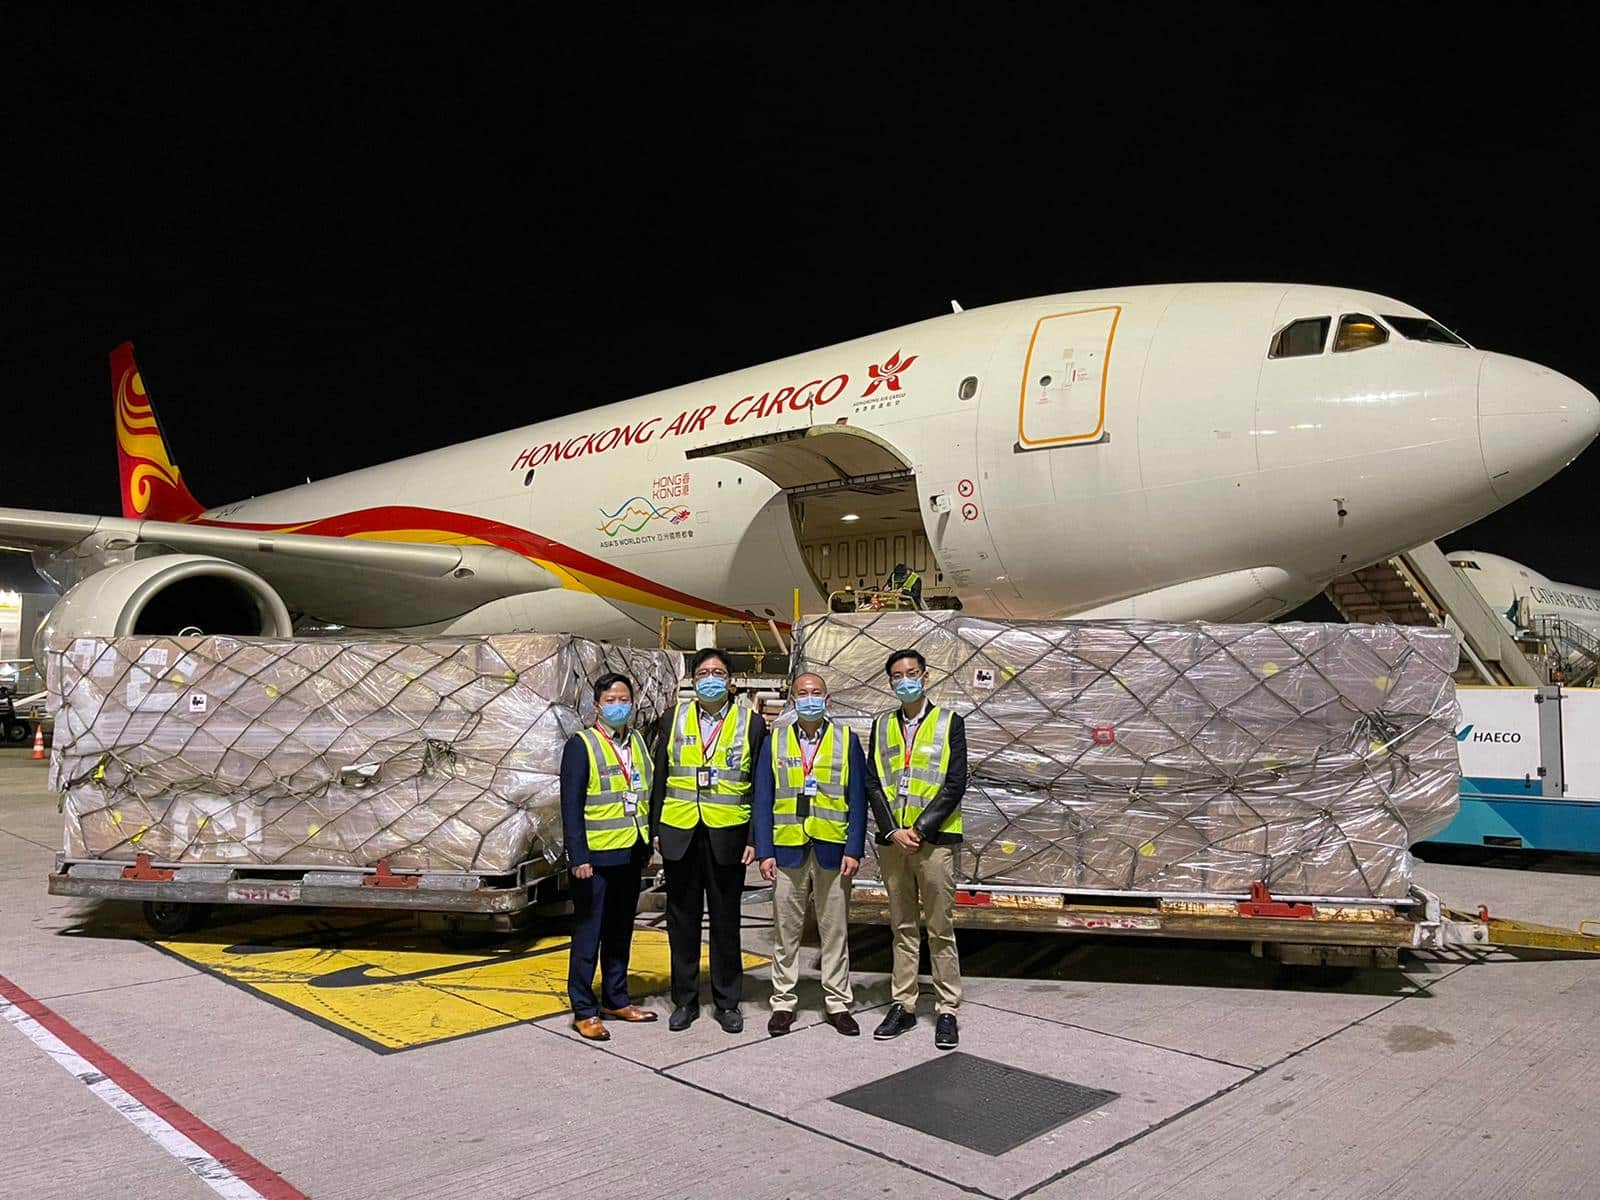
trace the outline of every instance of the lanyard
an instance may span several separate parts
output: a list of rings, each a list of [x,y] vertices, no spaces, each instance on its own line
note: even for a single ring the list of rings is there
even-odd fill
[[[921,715],[918,719],[916,727],[909,736],[904,737],[905,747],[903,765],[902,770],[909,769],[916,737],[931,714],[931,706],[925,705]],[[906,723],[902,716],[902,724]]]
[[[632,763],[632,750],[631,739],[625,756],[619,743],[614,742],[610,735],[603,727],[598,730],[604,739],[611,747],[613,753],[624,768],[629,787],[633,787],[634,775]]]
[[[808,757],[806,753],[806,740],[801,737],[798,726],[795,731],[797,740],[799,743],[804,775],[807,779],[812,776],[814,763],[820,751],[821,742],[826,733],[826,724],[818,729],[818,736],[814,748]]]
[[[702,738],[702,759],[708,766],[713,758],[720,734],[732,710],[732,703],[730,699],[721,717],[712,730],[709,739]],[[695,704],[693,715],[696,722],[696,733],[703,733],[699,707]]]

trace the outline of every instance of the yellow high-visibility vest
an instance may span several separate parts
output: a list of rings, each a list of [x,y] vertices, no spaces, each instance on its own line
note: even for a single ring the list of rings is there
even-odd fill
[[[751,820],[752,758],[750,739],[751,709],[730,702],[714,747],[702,748],[697,704],[692,701],[680,703],[674,713],[673,732],[669,745],[667,778],[661,818],[663,824],[680,829],[692,829],[701,822],[710,828],[728,828],[747,823]],[[697,771],[708,767],[715,771],[715,782],[708,787],[698,787]]]
[[[653,764],[644,742],[637,729],[630,736],[631,762],[640,776],[636,787],[611,740],[595,728],[580,733],[588,753],[589,776],[584,815],[586,844],[591,851],[626,849],[649,840],[649,802]],[[626,795],[633,791],[635,798],[633,815],[628,813]]]
[[[853,733],[848,729],[830,721],[823,731],[811,772],[817,788],[809,798],[809,812],[803,818],[800,814],[800,799],[804,791],[806,772],[797,726],[789,724],[773,732],[771,764],[774,783],[774,845],[801,846],[811,839],[844,845],[848,835],[849,750]]]
[[[949,768],[951,713],[930,703],[914,737],[908,766],[904,736],[896,709],[876,717],[873,735],[875,762],[886,799],[900,828],[911,828],[930,804],[937,798],[945,780]],[[963,832],[962,815],[959,805],[940,827],[940,833],[959,834]]]

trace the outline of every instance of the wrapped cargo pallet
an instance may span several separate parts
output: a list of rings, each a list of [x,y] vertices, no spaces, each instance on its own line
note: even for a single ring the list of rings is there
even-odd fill
[[[592,680],[618,670],[635,680],[640,717],[653,720],[673,704],[683,669],[679,654],[602,645],[565,635],[518,634],[478,638],[410,641],[136,637],[79,640],[49,658],[50,697],[56,720],[50,784],[62,793],[67,858],[132,859],[144,851],[156,862],[366,868],[385,858],[393,868],[506,874],[532,858],[553,866],[562,854],[558,775],[564,740],[593,719]]]
[[[829,682],[831,712],[867,739],[872,716],[891,707],[883,666],[890,650],[915,647],[928,659],[931,699],[964,715],[970,764],[961,873],[968,882],[1026,887],[1235,896],[1262,880],[1278,895],[1400,899],[1410,883],[1409,844],[1443,828],[1456,812],[1459,777],[1453,673],[1459,649],[1446,630],[1385,625],[1247,625],[987,620],[949,612],[832,615],[803,625],[796,635],[795,671],[818,671]]]

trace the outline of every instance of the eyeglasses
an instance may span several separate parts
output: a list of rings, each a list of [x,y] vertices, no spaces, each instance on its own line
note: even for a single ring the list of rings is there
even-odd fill
[[[703,667],[695,672],[694,677],[697,680],[701,679],[714,678],[726,680],[729,676],[727,671],[719,668]]]
[[[891,683],[897,681],[904,679],[918,679],[923,677],[923,671],[919,668],[912,668],[904,671],[897,671],[890,674]]]

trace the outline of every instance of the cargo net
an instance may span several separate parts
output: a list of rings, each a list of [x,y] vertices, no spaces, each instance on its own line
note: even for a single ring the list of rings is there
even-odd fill
[[[395,868],[507,874],[531,859],[544,874],[562,857],[558,767],[565,740],[593,720],[592,681],[618,670],[634,680],[639,717],[652,721],[673,704],[683,671],[679,654],[614,647],[562,635],[521,635],[412,641],[250,640],[229,637],[84,639],[49,657],[49,689],[56,724],[50,784],[62,793],[67,858],[133,859],[141,852],[163,863],[259,864],[288,867],[369,867],[384,859]]]
[[[1449,631],[1389,625],[1253,625],[999,621],[931,612],[829,616],[798,630],[794,670],[819,672],[829,684],[831,712],[868,739],[871,716],[894,705],[883,668],[891,650],[914,647],[928,659],[931,699],[964,717],[971,776],[963,807],[965,831],[959,873],[968,883],[1127,892],[1243,895],[1259,880],[1279,895],[1401,899],[1410,887],[1409,845],[1443,828],[1457,811],[1459,778],[1454,682],[1458,645]]]

